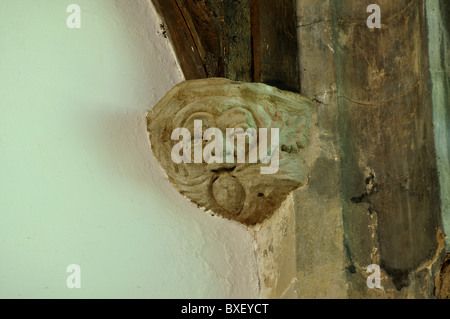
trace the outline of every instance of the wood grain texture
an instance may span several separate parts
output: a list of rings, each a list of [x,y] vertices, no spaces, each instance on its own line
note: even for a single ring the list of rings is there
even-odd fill
[[[378,239],[379,264],[392,280],[398,291],[411,285],[413,276],[421,276],[417,270],[437,253],[438,247],[436,238],[441,222],[440,217],[441,213],[434,141],[427,44],[424,0],[380,1],[379,5],[383,8],[382,28],[369,30],[360,13],[360,8],[371,4],[370,0],[358,2],[343,0],[334,2],[334,23],[336,42],[335,52],[339,98],[339,121],[341,142],[344,214],[346,246],[352,265],[349,269],[355,269],[359,265],[367,265],[374,262],[366,241],[361,240],[368,229],[366,214],[377,221],[375,234]],[[362,286],[361,291],[368,289]]]
[[[206,72],[206,77],[214,77],[223,76],[223,58],[221,38],[221,26],[222,24],[214,12],[210,10],[204,1],[175,0],[179,7],[186,22],[186,24],[190,32],[198,50],[200,58]]]
[[[243,0],[241,1],[227,1],[223,2],[224,8],[224,25],[223,29],[224,33],[224,41],[225,57],[224,61],[225,65],[225,77],[234,80],[245,81],[249,82],[253,81],[252,68],[252,44],[251,21],[251,11],[250,0]]]
[[[253,26],[255,65],[255,81],[265,83],[286,90],[299,92],[300,85],[299,76],[298,49],[296,23],[296,12],[295,1],[287,0],[278,1],[268,0],[257,0],[253,1],[254,19]]]
[[[178,5],[176,0],[153,0],[153,2],[157,11],[162,18],[169,37],[170,38],[183,73],[187,80],[205,78],[207,75],[196,44],[192,34],[190,31],[182,12]]]
[[[173,44],[184,74],[187,79],[194,79],[210,77],[223,77],[233,80],[251,82],[261,82],[275,86],[282,89],[299,92],[298,56],[296,30],[295,0],[270,1],[266,0],[230,0],[226,1],[214,0],[153,0],[158,11],[163,18],[169,37]]]

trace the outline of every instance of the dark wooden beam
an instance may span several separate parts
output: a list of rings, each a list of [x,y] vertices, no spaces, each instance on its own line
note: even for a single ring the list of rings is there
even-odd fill
[[[254,80],[272,85],[281,89],[299,92],[300,87],[299,74],[298,48],[296,22],[296,9],[294,0],[283,0],[279,1],[269,0],[252,0],[253,16],[252,30],[254,43],[253,45],[254,55]]]
[[[252,52],[251,9],[251,0],[243,0],[241,1],[223,1],[224,15],[224,24],[223,28],[224,36],[224,51],[225,77],[230,79],[250,82],[254,81],[253,77]]]
[[[187,80],[205,78],[206,76],[206,71],[204,66],[200,57],[199,51],[181,10],[178,5],[176,0],[153,0],[153,2],[157,11],[161,17],[172,43],[176,54],[185,77]]]
[[[162,17],[180,63],[186,79],[191,79],[211,77],[224,77],[233,80],[252,82],[263,82],[284,89],[299,92],[298,55],[296,29],[295,0],[281,0],[277,1],[261,0],[153,0],[158,12]]]
[[[192,36],[198,50],[201,61],[206,72],[206,77],[214,77],[223,76],[224,72],[222,45],[221,40],[222,34],[221,29],[223,24],[217,13],[213,12],[207,4],[203,1],[181,0],[176,0],[179,7],[186,22],[186,24]]]

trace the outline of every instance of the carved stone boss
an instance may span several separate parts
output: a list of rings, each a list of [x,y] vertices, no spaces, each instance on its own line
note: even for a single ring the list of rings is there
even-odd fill
[[[307,183],[308,177],[308,169],[302,157],[302,151],[308,143],[308,134],[313,108],[313,102],[299,94],[285,91],[260,83],[251,83],[237,82],[219,78],[186,81],[174,87],[147,115],[148,130],[153,153],[179,192],[201,207],[227,218],[249,225],[260,223],[272,215],[290,192]],[[225,133],[227,129],[244,130],[253,129],[257,132],[266,129],[271,132],[272,138],[266,137],[268,156],[278,155],[277,168],[272,175],[261,173],[269,164],[261,159],[250,161],[252,145],[246,135],[245,163],[237,159],[239,152],[234,144],[234,158],[225,160],[230,149],[223,145],[223,162],[193,161],[196,143],[201,143],[201,149],[208,149],[207,145],[214,142],[215,138],[207,139],[196,131],[200,122],[203,133],[210,128],[216,128]],[[192,154],[181,154],[189,160],[178,163],[174,161],[172,152],[179,141],[173,139],[173,131],[180,128],[185,128],[189,130],[193,146],[188,149],[182,149],[181,152],[188,150]],[[255,140],[258,144],[258,150],[262,147],[260,134]],[[279,134],[277,144],[274,140],[274,128]],[[225,136],[222,141],[229,142]]]

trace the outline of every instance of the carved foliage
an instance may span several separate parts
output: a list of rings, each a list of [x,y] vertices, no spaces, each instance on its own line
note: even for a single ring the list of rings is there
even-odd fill
[[[290,192],[307,182],[308,169],[300,155],[308,140],[308,131],[313,110],[313,102],[298,94],[279,90],[266,84],[237,82],[219,78],[186,81],[174,87],[148,114],[148,129],[153,152],[171,181],[180,192],[199,206],[230,219],[249,225],[259,223],[269,217],[280,205]],[[258,160],[255,164],[248,161],[249,147],[246,147],[246,163],[227,162],[221,163],[184,163],[176,164],[171,157],[172,149],[179,141],[170,139],[175,128],[187,128],[190,132],[194,143],[203,143],[203,148],[211,142],[206,140],[194,141],[194,120],[201,120],[203,132],[209,128],[218,128],[225,134],[227,128],[257,129],[267,128],[269,133],[271,128],[279,128],[279,168],[275,174],[261,174],[261,167],[270,166]],[[194,146],[190,158],[194,158]],[[268,137],[270,154],[270,132]]]

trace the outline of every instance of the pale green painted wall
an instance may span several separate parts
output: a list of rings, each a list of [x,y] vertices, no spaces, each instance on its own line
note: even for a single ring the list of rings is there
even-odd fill
[[[145,113],[174,85],[183,80],[168,41],[159,34],[159,21],[149,3],[142,0],[0,0],[0,298],[138,297],[203,298],[245,297],[250,298],[257,296],[257,277],[251,236],[244,227],[206,214],[190,204],[176,192],[161,171],[151,153],[145,126]],[[82,29],[72,31],[66,27],[66,7],[73,2],[82,7]],[[66,284],[66,266],[73,263],[81,265],[81,289],[67,289]]]
[[[428,27],[430,68],[432,83],[433,117],[435,132],[436,148],[438,168],[441,191],[442,212],[443,216],[444,230],[447,234],[446,241],[446,247],[448,252],[450,249],[450,2],[447,0],[427,0],[426,3]]]

